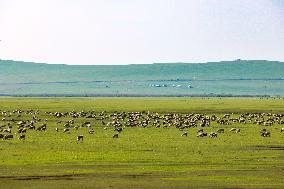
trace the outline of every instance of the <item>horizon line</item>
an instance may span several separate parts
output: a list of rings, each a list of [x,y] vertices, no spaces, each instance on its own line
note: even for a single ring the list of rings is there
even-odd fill
[[[183,61],[171,62],[157,62],[147,63],[121,64],[71,64],[53,63],[38,62],[18,60],[1,59],[0,57],[0,61],[9,61],[25,63],[39,64],[52,65],[57,65],[76,66],[118,66],[137,65],[144,65],[163,64],[201,64],[216,63],[235,62],[242,62],[255,61],[274,62],[284,63],[284,61],[276,60],[250,59],[242,59],[226,60],[214,61],[196,62],[187,62]]]

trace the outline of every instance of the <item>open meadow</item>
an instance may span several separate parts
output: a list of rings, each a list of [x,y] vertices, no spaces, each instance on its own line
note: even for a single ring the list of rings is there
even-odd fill
[[[284,132],[280,132],[284,125],[284,99],[280,98],[28,98],[0,97],[0,126],[3,137],[0,141],[0,188],[6,189],[13,188],[67,188],[214,188],[228,189],[263,188],[284,188]],[[12,139],[3,140],[7,135],[13,135]],[[26,138],[18,139],[21,135]]]

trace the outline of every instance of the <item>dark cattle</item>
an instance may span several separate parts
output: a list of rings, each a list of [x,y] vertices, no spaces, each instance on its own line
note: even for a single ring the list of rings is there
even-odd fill
[[[25,140],[26,135],[25,137],[25,135],[22,135],[17,139],[21,140]]]
[[[224,129],[219,129],[215,132],[220,133],[224,133]]]
[[[83,142],[83,135],[79,135],[78,137],[77,135],[77,141],[78,141],[82,140]]]

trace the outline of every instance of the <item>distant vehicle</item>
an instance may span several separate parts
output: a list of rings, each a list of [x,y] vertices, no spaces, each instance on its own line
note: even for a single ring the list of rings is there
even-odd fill
[[[149,86],[154,87],[161,87],[161,85],[157,84],[152,84]]]
[[[159,85],[161,84],[152,84],[149,86],[154,87],[167,87],[169,86],[165,84]]]

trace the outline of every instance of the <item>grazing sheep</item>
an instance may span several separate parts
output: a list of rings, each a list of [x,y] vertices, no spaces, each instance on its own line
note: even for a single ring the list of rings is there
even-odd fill
[[[88,132],[90,133],[88,134],[93,134],[94,132],[93,128],[92,130],[91,128]]]
[[[5,129],[3,129],[3,132],[6,132],[11,133],[11,129],[9,128]]]
[[[28,128],[28,129],[32,129],[35,130],[37,128],[33,125],[29,125]]]
[[[234,128],[230,129],[230,133],[231,132],[239,133],[240,131],[240,129],[238,128]]]
[[[183,132],[185,133],[181,134],[181,136],[188,136],[188,133],[187,132]]]
[[[25,137],[27,136],[23,135],[19,135],[21,136],[17,139],[21,140],[25,140]]]
[[[46,124],[44,124],[40,126],[35,130],[40,131],[45,131],[46,129]]]
[[[26,133],[27,129],[25,128],[20,128],[22,129],[18,129],[18,133]]]
[[[261,133],[268,131],[264,128],[265,129],[261,129],[260,132]]]
[[[201,129],[197,131],[197,133],[201,133],[204,132],[203,129]]]
[[[87,127],[91,127],[91,123],[89,122],[85,122],[80,126],[85,127],[86,126]]]
[[[77,135],[77,141],[78,141],[82,140],[83,142],[83,135],[79,135],[78,137]]]
[[[20,121],[16,124],[19,125],[23,125],[27,123],[24,121]]]
[[[114,138],[118,138],[118,134],[115,134],[111,137]]]
[[[13,139],[13,135],[11,134],[7,134],[9,135],[4,135],[3,140]]]
[[[281,131],[282,133],[284,130],[284,128],[282,128]]]
[[[213,132],[212,131],[209,135],[210,139],[211,138],[217,137],[217,133]]]
[[[202,137],[207,136],[207,133],[201,132],[199,132],[197,136],[198,137]]]
[[[115,128],[114,131],[116,131],[120,133],[120,131],[121,133],[123,129],[119,127]]]
[[[232,128],[231,127],[230,132],[235,132],[236,130],[236,128]]]
[[[67,128],[66,128],[62,131],[65,133],[70,134],[70,130]]]
[[[224,129],[219,129],[215,132],[220,133],[224,133]]]
[[[3,134],[0,134],[0,139],[1,139],[5,136]]]
[[[266,132],[268,131],[261,133],[261,136],[264,137],[270,137],[270,132]]]

